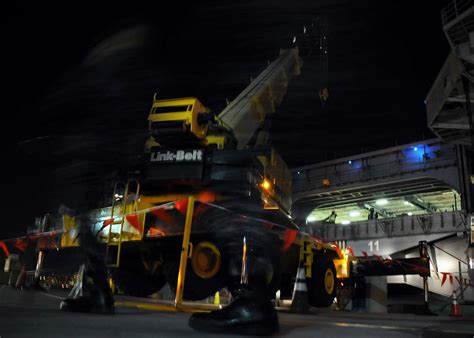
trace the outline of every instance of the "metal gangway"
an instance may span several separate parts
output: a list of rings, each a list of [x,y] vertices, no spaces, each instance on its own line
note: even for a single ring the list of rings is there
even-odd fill
[[[295,217],[303,219],[315,208],[326,206],[335,206],[350,203],[358,203],[377,198],[403,196],[419,193],[439,191],[445,189],[455,190],[465,197],[464,203],[468,203],[469,196],[466,192],[469,184],[469,179],[466,168],[467,155],[464,149],[458,145],[444,143],[438,138],[365,153],[292,169],[293,179],[293,209]]]

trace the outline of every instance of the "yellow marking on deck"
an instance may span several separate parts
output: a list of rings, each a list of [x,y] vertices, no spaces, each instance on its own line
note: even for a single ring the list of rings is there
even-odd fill
[[[186,303],[182,304],[179,308],[180,309],[176,308],[174,304],[162,304],[142,302],[126,301],[119,301],[115,302],[115,306],[128,307],[138,308],[138,309],[155,311],[172,312],[184,312],[188,313],[203,312],[207,312],[220,309],[223,307],[221,305],[207,304],[190,304]]]
[[[117,306],[128,307],[134,307],[140,309],[158,311],[175,312],[179,311],[172,305],[160,304],[144,303],[128,301],[121,301],[119,302],[115,302],[116,307]]]

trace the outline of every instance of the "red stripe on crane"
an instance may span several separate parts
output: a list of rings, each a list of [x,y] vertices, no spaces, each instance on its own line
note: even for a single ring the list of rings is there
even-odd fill
[[[2,248],[7,258],[8,257],[10,256],[10,253],[7,246],[6,245],[3,241],[0,241],[0,248]]]

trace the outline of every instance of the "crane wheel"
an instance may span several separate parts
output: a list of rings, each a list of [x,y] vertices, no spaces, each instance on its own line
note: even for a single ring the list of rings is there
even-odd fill
[[[207,241],[203,241],[198,244],[193,250],[191,261],[191,265],[193,270],[195,274],[204,279],[208,279],[212,278],[217,275],[221,267],[221,254],[217,246],[212,243]]]
[[[151,275],[144,273],[140,271],[132,270],[124,270],[120,269],[112,273],[115,286],[121,293],[132,296],[137,297],[145,297],[150,295],[160,290],[164,285],[166,281],[163,275]]]
[[[336,296],[337,286],[337,282],[336,271],[332,259],[328,257],[318,257],[316,256],[314,260],[312,271],[312,278],[308,280],[308,289],[310,305],[317,307],[327,307],[331,305]]]
[[[214,294],[225,286],[227,281],[219,248],[211,241],[204,240],[195,245],[192,256],[187,265],[184,284],[183,298],[189,300],[200,300],[205,298]],[[170,254],[171,253],[164,254],[163,265],[165,276],[170,287],[175,293],[177,284],[180,261],[180,254],[178,252]]]
[[[122,260],[119,268],[112,268],[111,271],[113,282],[119,292],[129,296],[144,297],[150,295],[160,290],[165,285],[166,280],[158,260],[147,254],[138,246],[131,243],[126,243],[123,247]]]

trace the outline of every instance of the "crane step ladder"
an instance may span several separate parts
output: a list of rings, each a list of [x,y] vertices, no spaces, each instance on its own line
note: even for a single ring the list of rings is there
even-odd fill
[[[187,312],[206,312],[214,310],[222,309],[223,306],[219,304],[208,304],[200,302],[188,301],[183,301],[183,294],[186,277],[186,269],[188,260],[192,255],[192,244],[190,240],[191,231],[194,211],[194,205],[195,201],[194,196],[189,196],[187,199],[187,206],[180,258],[180,262],[179,266],[175,297],[174,301],[169,302],[165,301],[139,302],[122,299],[115,302],[116,306],[132,307],[142,309],[174,312],[178,311]],[[120,261],[119,257],[113,267],[118,267]],[[120,242],[120,232],[119,234],[119,244]]]
[[[140,183],[135,179],[131,179],[124,183],[120,182],[115,184],[113,192],[110,218],[112,221],[109,227],[108,235],[107,235],[105,260],[108,268],[118,268],[120,265],[121,250],[124,237],[124,226],[127,213],[138,212],[138,198],[140,190]],[[118,231],[114,230],[118,227]]]
[[[313,243],[310,241],[303,239],[303,245],[301,245],[300,252],[300,262],[302,262],[305,270],[305,277],[307,278],[311,278],[312,276],[313,253]]]

